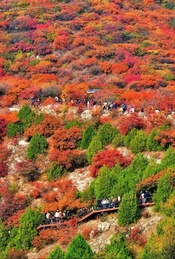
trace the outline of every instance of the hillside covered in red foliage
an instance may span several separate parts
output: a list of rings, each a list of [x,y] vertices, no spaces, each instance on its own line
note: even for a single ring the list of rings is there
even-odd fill
[[[43,99],[53,94],[63,95],[67,98],[84,98],[88,89],[98,88],[102,90],[99,94],[101,98],[113,98],[125,99],[137,107],[146,102],[146,106],[151,105],[160,109],[174,109],[174,98],[175,48],[174,44],[175,30],[174,5],[173,1],[157,1],[149,0],[139,1],[135,0],[97,1],[75,1],[33,0],[23,1],[8,0],[0,2],[0,27],[1,31],[0,44],[0,75],[1,83],[0,87],[1,99],[1,105],[9,106],[28,98],[42,90]]]

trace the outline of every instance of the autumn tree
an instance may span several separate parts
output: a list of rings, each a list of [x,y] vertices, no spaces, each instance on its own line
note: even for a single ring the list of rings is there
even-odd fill
[[[54,39],[53,45],[53,49],[58,50],[66,50],[68,46],[69,46],[71,42],[70,37],[68,33],[63,33],[59,35]]]
[[[127,158],[122,155],[118,150],[114,149],[112,150],[102,150],[95,154],[92,160],[92,166],[90,167],[91,175],[91,176],[96,177],[98,176],[98,172],[100,168],[104,165],[109,168],[114,166],[115,164],[119,163],[122,167],[126,167],[131,163],[131,159],[127,157]]]
[[[52,136],[52,138],[51,142],[53,146],[53,147],[57,148],[62,151],[64,150],[71,149],[75,149],[79,142],[82,138],[82,136],[81,129],[78,127],[71,127],[70,129],[66,129],[62,127],[57,129]]]
[[[7,127],[7,123],[5,119],[5,117],[4,119],[1,115],[0,117],[0,142],[4,141],[3,140],[3,138],[6,134]]]
[[[139,129],[137,130],[141,129],[145,129],[146,127],[146,123],[143,118],[139,117],[136,113],[132,114],[124,119],[124,120],[120,126],[120,130],[122,134],[126,135],[128,132],[134,128]]]

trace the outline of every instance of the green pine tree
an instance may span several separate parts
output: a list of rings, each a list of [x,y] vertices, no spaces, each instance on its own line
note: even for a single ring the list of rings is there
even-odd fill
[[[1,219],[0,220],[0,254],[2,254],[2,253],[5,249],[8,243],[9,235],[8,236],[8,231],[3,223]]]
[[[19,111],[18,113],[18,117],[23,124],[24,125],[24,129],[28,127],[32,124],[34,120],[35,114],[28,105],[24,105]]]
[[[78,234],[71,242],[68,247],[67,253],[65,255],[65,259],[91,259],[93,257],[93,253],[90,246],[89,245],[83,237],[82,235]]]
[[[138,218],[138,211],[137,198],[134,192],[129,192],[123,196],[119,207],[118,214],[118,221],[119,225],[125,226],[129,224],[134,223]]]
[[[111,197],[111,193],[115,184],[116,184],[117,180],[117,175],[115,171],[108,168],[105,165],[100,169],[98,177],[95,182],[95,195],[96,199],[100,198],[101,199],[108,198],[106,197]]]
[[[92,137],[96,135],[96,132],[93,126],[89,126],[89,128],[88,126],[84,132],[83,131],[83,136],[80,144],[80,148],[83,149],[87,149],[92,139]]]
[[[159,141],[154,138],[158,135],[158,133],[157,129],[153,129],[151,133],[148,137],[146,145],[147,150],[150,151],[157,151],[161,150],[159,151],[163,150],[163,147],[161,147]]]
[[[142,130],[138,130],[136,136],[130,141],[131,151],[135,154],[142,152],[146,150],[147,136],[147,134]]]
[[[157,185],[157,189],[155,194],[153,196],[153,200],[155,203],[155,209],[156,211],[160,211],[163,204],[164,203],[165,203],[173,192],[175,183],[175,181],[174,177],[171,172],[168,172],[160,178]]]
[[[52,251],[51,251],[47,258],[48,259],[64,259],[64,255],[65,255],[63,251],[61,250],[59,246],[58,246]]]
[[[98,133],[97,133],[103,145],[110,144],[114,138],[117,134],[118,132],[116,128],[112,127],[112,125],[108,122],[106,123],[99,128]]]
[[[119,259],[132,259],[132,256],[130,254],[129,249],[128,249],[126,244],[126,240],[123,234],[116,235],[116,233],[111,240],[110,244],[105,247],[105,251],[104,259],[114,259],[112,258]]]
[[[103,145],[99,137],[100,136],[94,136],[91,141],[89,146],[87,150],[87,158],[89,165],[92,161],[92,159],[94,155],[98,153],[98,151],[102,150],[103,149]]]
[[[41,221],[41,215],[39,211],[38,210],[34,210],[29,207],[21,217],[20,220],[20,225],[18,229],[17,234],[15,237],[14,244],[15,242],[15,248],[17,249],[28,250],[30,249],[32,245],[31,243],[35,235],[36,236],[38,234],[36,228],[38,226]]]
[[[30,144],[27,150],[27,157],[28,159],[32,159],[36,158],[37,154],[44,154],[48,146],[48,142],[46,140],[44,136],[38,133],[36,133],[31,139]]]

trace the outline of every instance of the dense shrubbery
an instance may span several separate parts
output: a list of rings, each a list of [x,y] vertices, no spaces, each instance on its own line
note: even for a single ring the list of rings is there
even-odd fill
[[[168,258],[173,258],[175,253],[175,241],[174,237],[175,229],[175,218],[174,216],[172,217],[165,217],[165,218],[157,227],[157,233],[152,235],[150,239],[146,245],[144,249],[141,257],[142,259],[157,258],[167,259]]]

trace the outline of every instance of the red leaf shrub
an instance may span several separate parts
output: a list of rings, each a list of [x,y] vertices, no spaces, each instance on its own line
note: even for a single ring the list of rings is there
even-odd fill
[[[5,119],[5,117],[4,119],[1,115],[0,118],[0,142],[2,142],[3,138],[6,134],[6,131],[7,123]]]
[[[138,129],[142,129],[146,128],[146,123],[143,118],[139,117],[138,114],[134,113],[134,114],[129,115],[131,116],[124,117],[122,122],[119,128],[120,132],[125,135],[132,129],[134,128]]]
[[[0,177],[5,177],[8,173],[8,167],[6,163],[2,162],[0,162]]]
[[[125,157],[117,150],[115,149],[111,150],[103,150],[98,152],[93,158],[92,162],[92,166],[90,167],[91,175],[92,177],[96,177],[98,176],[98,172],[100,168],[104,165],[105,165],[109,168],[114,166],[117,162],[123,167],[124,167],[128,166],[131,162],[131,158]]]

